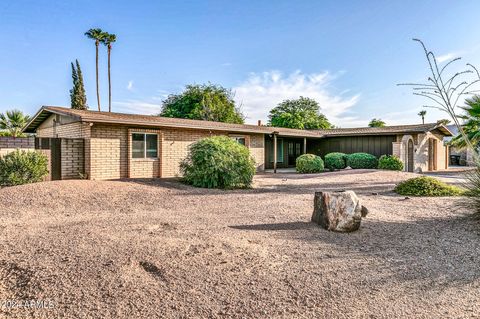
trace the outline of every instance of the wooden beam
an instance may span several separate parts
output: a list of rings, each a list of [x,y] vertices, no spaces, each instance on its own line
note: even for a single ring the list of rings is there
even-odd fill
[[[277,136],[274,132],[273,137],[274,142],[273,153],[274,151],[273,158],[273,163],[274,173],[276,173],[277,169]]]
[[[308,138],[304,137],[303,148],[303,154],[306,154],[307,152],[307,139]]]

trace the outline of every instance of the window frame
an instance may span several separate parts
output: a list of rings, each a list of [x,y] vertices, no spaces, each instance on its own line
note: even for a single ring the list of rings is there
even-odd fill
[[[158,160],[159,156],[159,135],[160,134],[156,133],[137,131],[132,131],[130,137],[130,159],[133,160]],[[133,135],[143,135],[143,157],[136,157],[138,158],[133,157]],[[156,156],[154,157],[147,157],[147,135],[155,135],[156,137]]]
[[[283,138],[277,138],[277,163],[284,163],[284,158],[285,154]],[[272,163],[274,162],[274,154],[273,156],[274,150],[274,143],[272,139],[271,151],[269,155],[269,162]]]
[[[249,139],[247,135],[243,135],[229,134],[228,137],[230,138],[241,145],[242,145],[248,148],[250,147],[249,143]],[[243,139],[245,143],[246,144],[243,144],[239,143],[237,139]]]

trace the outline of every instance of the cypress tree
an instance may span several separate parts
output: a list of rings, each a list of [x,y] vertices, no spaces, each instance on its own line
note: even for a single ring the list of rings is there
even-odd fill
[[[73,88],[70,90],[71,104],[72,109],[88,110],[86,95],[83,81],[83,77],[78,59],[75,66],[73,62],[71,63],[72,71]]]

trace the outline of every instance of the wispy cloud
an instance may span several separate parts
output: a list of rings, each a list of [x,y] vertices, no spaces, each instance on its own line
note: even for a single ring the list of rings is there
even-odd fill
[[[129,80],[131,81],[128,81],[127,88],[127,90],[132,91],[133,89],[133,84],[134,84],[133,80]]]
[[[436,58],[438,62],[438,63],[442,63],[453,59],[459,56],[459,53],[455,52],[451,52],[446,54],[438,56]]]
[[[350,110],[359,100],[359,94],[351,96],[344,96],[344,92],[335,94],[331,84],[336,77],[327,72],[307,74],[297,71],[285,76],[279,71],[270,71],[261,73],[253,73],[241,84],[233,88],[236,101],[242,106],[242,110],[247,117],[247,122],[253,123],[260,119],[266,122],[267,120],[269,111],[279,103],[286,99],[295,99],[301,96],[312,98],[319,102],[322,112],[335,124],[344,126],[357,124],[357,119],[352,116],[346,116],[346,112]]]

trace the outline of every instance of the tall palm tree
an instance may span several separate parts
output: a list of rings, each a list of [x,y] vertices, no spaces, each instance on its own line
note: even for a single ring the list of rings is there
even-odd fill
[[[105,33],[105,35],[103,38],[102,43],[107,46],[108,54],[108,76],[109,96],[109,112],[111,112],[111,55],[112,43],[116,42],[116,35],[114,34]]]
[[[97,95],[98,111],[101,111],[100,101],[99,86],[99,53],[98,55],[99,50],[99,46],[100,42],[102,42],[106,34],[107,33],[103,32],[100,28],[94,28],[89,30],[84,34],[89,38],[95,40],[96,52],[96,87]]]
[[[419,112],[418,115],[419,116],[422,118],[422,124],[425,124],[425,116],[427,112],[426,110],[423,110]]]
[[[29,115],[24,115],[22,111],[18,110],[11,110],[4,113],[0,113],[0,130],[5,130],[9,136],[18,137],[22,135],[21,131],[22,131],[23,127],[27,124],[30,119]]]

